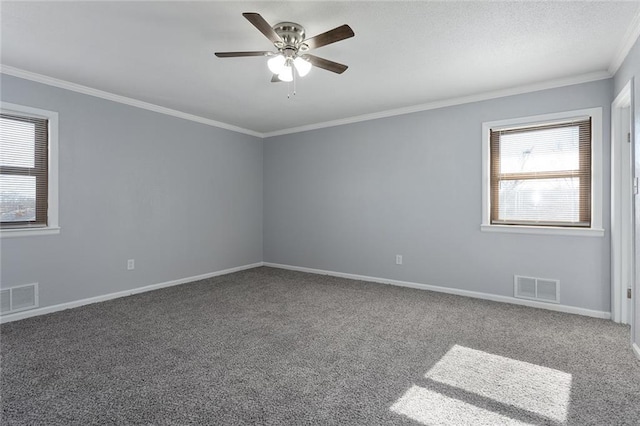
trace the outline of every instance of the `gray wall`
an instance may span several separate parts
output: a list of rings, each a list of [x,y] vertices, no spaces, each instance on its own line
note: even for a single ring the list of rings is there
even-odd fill
[[[1,286],[6,287],[34,282],[40,285],[40,306],[46,306],[212,272],[262,261],[262,213],[263,143],[261,139],[29,81],[2,75],[2,101],[59,112],[59,221],[62,232],[58,235],[1,239]],[[127,258],[136,258],[135,271],[126,271]]]
[[[1,239],[1,285],[5,287],[39,281],[42,307],[263,261],[416,282],[511,296],[513,273],[561,279],[563,304],[609,312],[609,231],[601,238],[481,233],[481,122],[596,106],[604,107],[604,195],[603,222],[609,228],[609,116],[614,82],[608,80],[266,139],[264,143],[256,138],[4,75],[2,75],[2,100],[55,111],[60,113],[60,235]],[[125,271],[127,258],[136,258],[136,271]],[[395,266],[395,254],[404,255],[404,266]]]
[[[377,120],[270,138],[264,141],[264,261],[270,262],[428,284],[509,296],[513,296],[513,274],[520,274],[561,280],[561,304],[610,312],[610,241],[608,227],[610,216],[610,107],[613,85],[610,79],[595,82]],[[603,107],[604,141],[603,223],[606,229],[605,237],[581,237],[505,234],[481,232],[481,123],[487,121],[599,106]],[[395,254],[404,255],[404,265],[395,265]]]
[[[623,87],[630,81],[632,81],[632,103],[633,115],[632,124],[634,131],[634,147],[635,155],[634,176],[640,176],[640,86],[639,82],[640,76],[640,41],[637,40],[614,77],[614,97],[618,94]],[[635,267],[636,277],[634,290],[635,294],[634,298],[635,302],[634,317],[632,326],[633,332],[633,341],[640,346],[640,297],[637,296],[640,289],[640,198],[636,196],[635,201]]]

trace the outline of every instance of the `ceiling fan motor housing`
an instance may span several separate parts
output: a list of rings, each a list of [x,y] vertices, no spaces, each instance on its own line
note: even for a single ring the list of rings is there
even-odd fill
[[[305,40],[305,30],[303,26],[299,24],[291,22],[281,22],[272,27],[282,40],[282,42],[278,41],[274,43],[277,48],[285,52],[293,50],[293,54],[297,53],[298,50],[303,51],[308,50],[308,46],[302,42]]]

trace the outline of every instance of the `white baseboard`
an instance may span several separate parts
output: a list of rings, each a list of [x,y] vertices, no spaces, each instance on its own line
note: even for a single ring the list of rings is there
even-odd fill
[[[640,360],[640,348],[637,343],[633,343],[632,346],[633,351],[638,359]]]
[[[412,288],[432,291],[499,302],[508,303],[543,309],[598,318],[605,319],[611,319],[611,312],[599,311],[559,304],[550,304],[535,301],[519,299],[511,297],[439,286],[382,278],[330,271],[268,262],[263,262],[264,266],[277,268],[345,278]]]
[[[0,324],[42,315],[104,301],[132,295],[200,280],[263,266],[263,262],[259,262],[218,271],[165,282],[107,294],[45,307],[33,309],[28,311],[23,311],[8,315],[0,316]]]
[[[550,304],[485,293],[425,284],[346,273],[266,262],[255,263],[213,272],[122,291],[64,303],[0,316],[0,324],[19,320],[55,312],[127,296],[223,275],[263,266],[345,278],[432,291],[475,298],[538,308],[605,319],[611,319],[611,313],[564,305]],[[636,354],[640,359],[640,349],[636,343],[632,346]]]

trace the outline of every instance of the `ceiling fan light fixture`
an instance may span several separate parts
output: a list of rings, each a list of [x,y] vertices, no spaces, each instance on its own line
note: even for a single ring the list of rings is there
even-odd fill
[[[306,76],[310,71],[312,67],[312,64],[306,60],[299,56],[297,57],[296,57],[293,63],[299,76],[302,77]]]
[[[280,74],[284,71],[286,59],[285,59],[284,55],[280,54],[279,54],[267,60],[268,67],[270,71],[274,74]]]
[[[288,64],[283,67],[281,72],[278,75],[278,79],[284,82],[289,82],[293,81],[293,68],[289,65],[291,64]]]

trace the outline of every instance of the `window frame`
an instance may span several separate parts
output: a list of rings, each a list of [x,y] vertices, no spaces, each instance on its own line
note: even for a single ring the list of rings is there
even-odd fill
[[[603,192],[602,157],[602,107],[584,109],[486,122],[482,123],[482,214],[481,231],[552,235],[587,236],[601,237],[605,235],[602,226],[602,196]],[[588,227],[560,226],[496,224],[491,224],[491,148],[490,137],[491,129],[514,127],[528,127],[566,120],[577,119],[591,117],[591,225]]]
[[[57,112],[5,102],[0,102],[0,112],[17,116],[45,119],[48,121],[48,162],[47,225],[38,227],[18,227],[0,228],[0,238],[59,234],[60,230],[58,219],[58,114]]]

